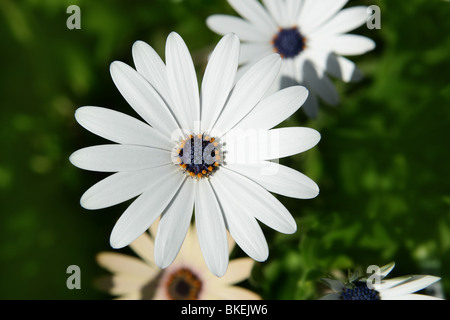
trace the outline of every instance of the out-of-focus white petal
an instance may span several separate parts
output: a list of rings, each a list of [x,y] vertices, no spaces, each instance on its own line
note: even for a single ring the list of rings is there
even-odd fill
[[[286,15],[288,18],[287,22],[289,26],[298,26],[300,14],[301,14],[302,7],[304,6],[305,0],[285,0],[286,3],[285,7],[286,11]]]
[[[269,42],[271,38],[267,36],[264,32],[262,32],[255,26],[244,19],[232,16],[218,14],[220,15],[213,15],[208,17],[206,21],[208,27],[213,31],[219,34],[224,35],[231,33],[235,33],[239,38],[242,41]]]
[[[323,70],[319,70],[312,62],[306,61],[303,65],[303,76],[306,87],[311,91],[313,91],[323,99],[327,103],[334,106],[338,104],[340,99],[336,89],[331,81],[328,77]]]
[[[333,52],[339,55],[351,56],[356,55],[360,55],[372,50],[376,47],[375,42],[371,39],[364,36],[357,35],[353,34],[342,34],[328,38],[328,45]]]
[[[274,53],[274,49],[272,45],[268,42],[244,42],[246,43],[241,43],[240,48],[239,63],[242,64],[253,61],[257,61],[270,54]]]
[[[289,24],[289,18],[288,13],[286,9],[286,6],[285,1],[273,0],[262,0],[263,3],[277,23],[281,28],[286,28],[291,27]]]
[[[149,265],[157,269],[157,268],[154,264],[154,243],[148,232],[145,232],[129,245],[129,246],[135,253]]]
[[[319,110],[319,104],[316,93],[314,92],[309,91],[309,95],[302,108],[305,112],[308,117],[314,119],[318,116]]]
[[[227,0],[230,4],[242,17],[246,19],[257,27],[260,31],[265,33],[268,37],[272,37],[277,31],[277,26],[275,22],[271,17],[266,10],[259,1],[255,0]]]
[[[331,18],[340,10],[344,7],[348,0],[323,0],[319,1],[315,0],[305,0],[305,3],[303,7],[301,16],[299,17],[298,22],[300,28],[304,35],[308,35],[319,27]]]
[[[221,281],[229,285],[239,283],[250,277],[251,271],[255,264],[254,260],[247,258],[238,258],[230,261],[227,273],[221,278]]]
[[[100,252],[96,257],[97,263],[102,267],[113,273],[119,273],[133,275],[138,276],[144,278],[150,278],[156,275],[155,269],[152,268],[141,260],[137,258],[127,255],[119,253],[111,252]]]
[[[361,26],[366,22],[368,17],[367,12],[367,6],[356,6],[344,9],[338,13],[332,18],[325,23],[319,28],[316,29],[316,30],[307,36],[311,38],[320,37],[324,35],[346,33],[355,29]]]
[[[345,82],[352,82],[361,80],[363,76],[361,72],[352,61],[327,50],[314,49],[310,49],[308,52],[308,56],[317,68],[325,71],[332,76],[337,78]]]

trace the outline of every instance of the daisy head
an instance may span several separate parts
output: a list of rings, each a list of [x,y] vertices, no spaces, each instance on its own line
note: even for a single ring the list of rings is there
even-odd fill
[[[84,128],[115,143],[84,148],[72,154],[70,160],[75,166],[87,170],[114,173],[88,189],[81,198],[81,205],[88,210],[106,208],[131,199],[135,199],[118,220],[111,234],[110,241],[112,248],[121,248],[130,244],[149,228],[157,218],[161,216],[155,239],[155,263],[162,268],[168,267],[174,260],[185,237],[195,209],[195,220],[200,247],[208,267],[217,276],[223,276],[228,266],[228,251],[227,230],[244,252],[257,261],[265,261],[268,256],[268,246],[258,221],[280,232],[290,234],[296,232],[296,222],[290,213],[271,192],[299,199],[311,199],[318,195],[319,189],[315,182],[298,171],[277,163],[277,159],[304,152],[317,144],[321,135],[313,129],[297,127],[272,129],[298,110],[306,99],[309,92],[302,86],[295,86],[267,95],[281,68],[281,59],[277,53],[263,58],[236,80],[240,48],[240,41],[236,35],[230,34],[223,37],[211,55],[199,89],[194,65],[185,43],[177,33],[171,33],[167,39],[165,64],[150,46],[140,40],[132,46],[135,69],[121,62],[113,62],[110,69],[114,83],[131,107],[142,117],[143,121],[109,109],[88,106],[79,108],[75,114],[76,119]]]
[[[375,272],[364,277],[359,277],[357,273],[351,274],[345,283],[335,279],[330,279],[326,278],[322,279],[324,283],[332,289],[333,293],[330,293],[321,298],[321,300],[441,300],[433,296],[414,293],[432,285],[441,279],[438,277],[427,275],[415,275],[386,279],[385,278],[392,270],[396,264],[391,263],[380,268],[376,268]]]
[[[311,91],[303,109],[311,117],[317,116],[318,110],[318,97],[331,105],[337,105],[339,101],[339,96],[328,75],[333,76],[347,82],[359,80],[362,76],[354,63],[343,56],[360,55],[375,48],[375,44],[371,39],[358,35],[346,33],[363,25],[368,19],[367,7],[360,6],[343,9],[348,0],[262,0],[262,3],[257,0],[228,0],[229,3],[242,18],[226,15],[212,15],[207,20],[207,24],[211,30],[219,34],[233,32],[237,34],[243,42],[239,61],[243,69],[249,68],[253,63],[262,57],[271,53],[276,52],[280,54],[283,60],[281,72],[275,84],[275,88],[281,88],[294,83],[300,83],[304,85]]]
[[[172,265],[162,271],[154,263],[152,253],[154,249],[154,236],[157,222],[150,229],[129,245],[138,257],[112,252],[102,252],[97,255],[98,264],[112,273],[96,280],[96,286],[119,299],[132,300],[214,300],[218,299],[229,300],[257,300],[261,299],[259,295],[247,289],[234,285],[249,278],[254,262],[251,258],[239,258],[231,261],[227,275],[221,278],[217,278],[210,273],[202,258],[195,228],[189,227],[185,241],[178,256]],[[234,241],[228,236],[230,252],[234,246]]]

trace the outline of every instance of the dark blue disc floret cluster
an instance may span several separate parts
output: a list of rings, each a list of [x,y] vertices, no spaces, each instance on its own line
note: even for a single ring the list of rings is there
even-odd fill
[[[296,56],[305,49],[305,39],[300,33],[297,27],[291,27],[293,28],[282,29],[276,34],[272,41],[273,46],[276,52],[280,54],[284,58],[292,58]]]
[[[380,297],[379,292],[373,289],[368,288],[367,284],[364,282],[360,281],[356,281],[355,283],[354,281],[352,288],[345,288],[341,294],[341,299],[344,300],[380,300]]]
[[[216,169],[219,165],[220,155],[218,148],[218,142],[213,138],[201,134],[197,135],[190,135],[187,139],[182,141],[177,151],[178,157],[178,165],[188,174],[192,177],[199,178],[199,179],[210,176]]]

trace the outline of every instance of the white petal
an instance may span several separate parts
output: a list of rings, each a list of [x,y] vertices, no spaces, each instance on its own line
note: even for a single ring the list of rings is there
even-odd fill
[[[180,116],[178,119],[184,129],[194,132],[194,125],[200,123],[200,109],[199,94],[197,78],[193,62],[189,51],[183,39],[177,33],[173,32],[167,37],[166,48],[166,60],[168,81],[173,103],[173,108],[176,114]]]
[[[201,107],[202,133],[211,128],[219,115],[229,95],[235,80],[239,57],[239,38],[233,34],[228,34],[221,39],[211,55],[210,59],[206,68],[202,84],[201,97]]]
[[[77,109],[75,113],[75,117],[79,124],[91,132],[108,140],[122,144],[147,146],[169,150],[171,150],[173,146],[169,139],[158,131],[141,121],[122,113],[109,109],[98,107],[85,106]]]
[[[300,199],[311,199],[316,197],[319,193],[319,188],[315,182],[300,172],[285,166],[276,163],[263,161],[262,163],[255,165],[250,165],[228,164],[227,168],[243,175],[249,178],[262,186],[269,191],[285,196]]]
[[[197,182],[197,190],[195,198],[195,219],[198,237],[201,249],[206,263],[211,272],[218,277],[222,276],[226,271],[228,264],[228,247],[226,230],[221,209],[215,194],[209,182],[206,180]]]
[[[310,128],[294,127],[282,128],[269,130],[266,135],[261,135],[260,137],[258,149],[259,153],[257,158],[264,160],[278,159],[300,153],[308,150],[315,146],[320,141],[321,137],[320,133],[315,130]]]
[[[274,0],[261,0],[264,2],[263,3],[270,13],[280,27],[283,28],[291,27],[289,24],[289,18],[284,1]]]
[[[269,252],[268,246],[263,233],[258,223],[253,216],[251,211],[249,212],[247,208],[241,206],[241,204],[235,201],[235,196],[232,189],[228,185],[224,184],[224,180],[218,179],[211,179],[211,183],[218,198],[221,206],[224,212],[226,225],[231,235],[238,245],[248,256],[257,261],[264,261],[267,259]]]
[[[163,213],[159,223],[155,241],[155,263],[161,268],[165,268],[171,264],[177,255],[186,236],[190,223],[193,211],[195,190],[194,189],[194,181],[191,179],[186,179],[186,181],[175,196],[173,201]]]
[[[228,0],[229,4],[244,18],[256,26],[260,31],[265,33],[267,36],[272,37],[277,31],[277,26],[275,22],[259,1],[255,0]]]
[[[404,282],[399,285],[389,289],[384,290],[380,293],[383,300],[384,299],[396,296],[400,296],[416,292],[423,289],[440,280],[440,277],[431,276],[425,275],[427,276],[412,276],[411,280]]]
[[[145,169],[171,163],[171,156],[169,151],[165,150],[142,146],[114,144],[112,145],[101,145],[84,148],[77,151],[72,154],[69,159],[72,164],[82,169],[101,172],[108,172],[129,171]]]
[[[302,14],[299,20],[299,25],[303,33],[307,35],[313,31],[331,18],[340,10],[344,7],[348,0],[323,0],[319,1],[315,0],[306,0],[304,6],[302,10]]]
[[[156,52],[153,48],[143,41],[136,41],[133,45],[132,50],[133,58],[137,72],[144,76],[147,81],[154,87],[166,102],[169,107],[171,104],[171,99],[167,76],[166,67],[160,56]]]
[[[390,279],[384,280],[377,284],[376,282],[374,285],[374,289],[378,291],[382,291],[396,286],[402,283],[411,279],[411,277],[409,276],[403,276],[405,277],[401,277]]]
[[[111,175],[95,184],[84,193],[80,201],[82,207],[92,210],[109,207],[131,199],[141,194],[146,190],[157,186],[154,184],[155,178],[165,173],[169,169],[168,166],[128,172],[121,172]]]
[[[241,41],[269,42],[272,38],[262,32],[254,25],[243,19],[234,16],[224,15],[213,15],[208,17],[206,21],[208,27],[213,31],[221,35],[225,35],[229,33],[234,33],[238,36]]]
[[[110,239],[110,243],[112,247],[117,249],[127,246],[147,230],[158,217],[165,209],[171,201],[185,178],[186,177],[178,171],[171,168],[160,176],[154,177],[153,184],[155,187],[147,190],[130,205],[117,221],[112,231]]]
[[[178,125],[170,110],[159,94],[149,83],[144,77],[131,67],[119,61],[114,61],[110,67],[110,72],[113,80],[122,95],[134,110],[148,123],[154,128],[170,137],[173,132],[179,129]]]
[[[244,43],[241,43],[240,48],[241,48],[239,58],[239,63],[244,64],[248,62],[258,61],[264,57],[274,53],[274,48],[270,43],[266,42],[248,42]]]
[[[310,61],[306,61],[303,65],[303,69],[304,81],[307,87],[311,91],[313,91],[320,96],[323,100],[329,104],[334,106],[339,103],[339,96],[336,89],[331,81],[328,77],[323,71],[319,71],[317,67],[313,65]]]
[[[394,268],[395,266],[395,262],[391,262],[381,267],[380,272],[380,276],[383,278],[387,276]]]
[[[383,297],[382,300],[442,300],[444,299],[432,296],[420,294],[407,294],[405,295],[395,296]]]
[[[334,34],[345,33],[353,30],[363,25],[367,20],[368,16],[367,11],[367,7],[363,6],[359,6],[355,7],[347,8],[341,11],[315,31],[311,34],[307,36],[311,38],[320,37],[329,34]]]
[[[341,34],[329,38],[328,44],[331,50],[337,54],[350,56],[353,55],[360,55],[372,50],[375,48],[375,43],[373,40],[363,36],[351,34]]]
[[[215,173],[214,179],[221,179],[221,183],[222,183],[232,190],[235,197],[235,202],[248,212],[252,212],[254,217],[271,228],[282,233],[291,234],[296,231],[296,223],[294,219],[287,209],[281,204],[282,203],[260,185],[247,178],[224,167]]]
[[[279,91],[260,101],[252,111],[240,122],[233,129],[270,129],[276,126],[289,117],[299,109],[307,99],[308,91],[304,86],[292,86]]]
[[[240,79],[236,84],[232,91],[228,101],[225,106],[223,111],[215,125],[214,130],[224,134],[246,116],[255,106],[261,99],[273,83],[278,75],[281,65],[281,59],[278,54],[273,54],[264,58],[252,66]],[[211,136],[218,136],[219,134],[211,132]]]

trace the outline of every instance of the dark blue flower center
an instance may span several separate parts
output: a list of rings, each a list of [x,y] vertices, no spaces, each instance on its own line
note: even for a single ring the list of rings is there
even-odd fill
[[[210,176],[218,167],[221,159],[217,141],[213,138],[201,134],[197,135],[190,135],[188,139],[182,141],[177,151],[177,164],[188,174],[192,177],[201,178]]]
[[[282,29],[275,35],[272,41],[273,46],[276,52],[280,54],[284,58],[292,58],[296,56],[305,49],[305,39],[300,33],[297,27],[291,27],[293,28]]]
[[[357,282],[353,282],[354,287],[352,288],[345,288],[341,294],[341,299],[344,300],[380,300],[380,296],[378,292],[376,290],[368,288],[367,284],[365,282],[359,281],[355,281]]]

